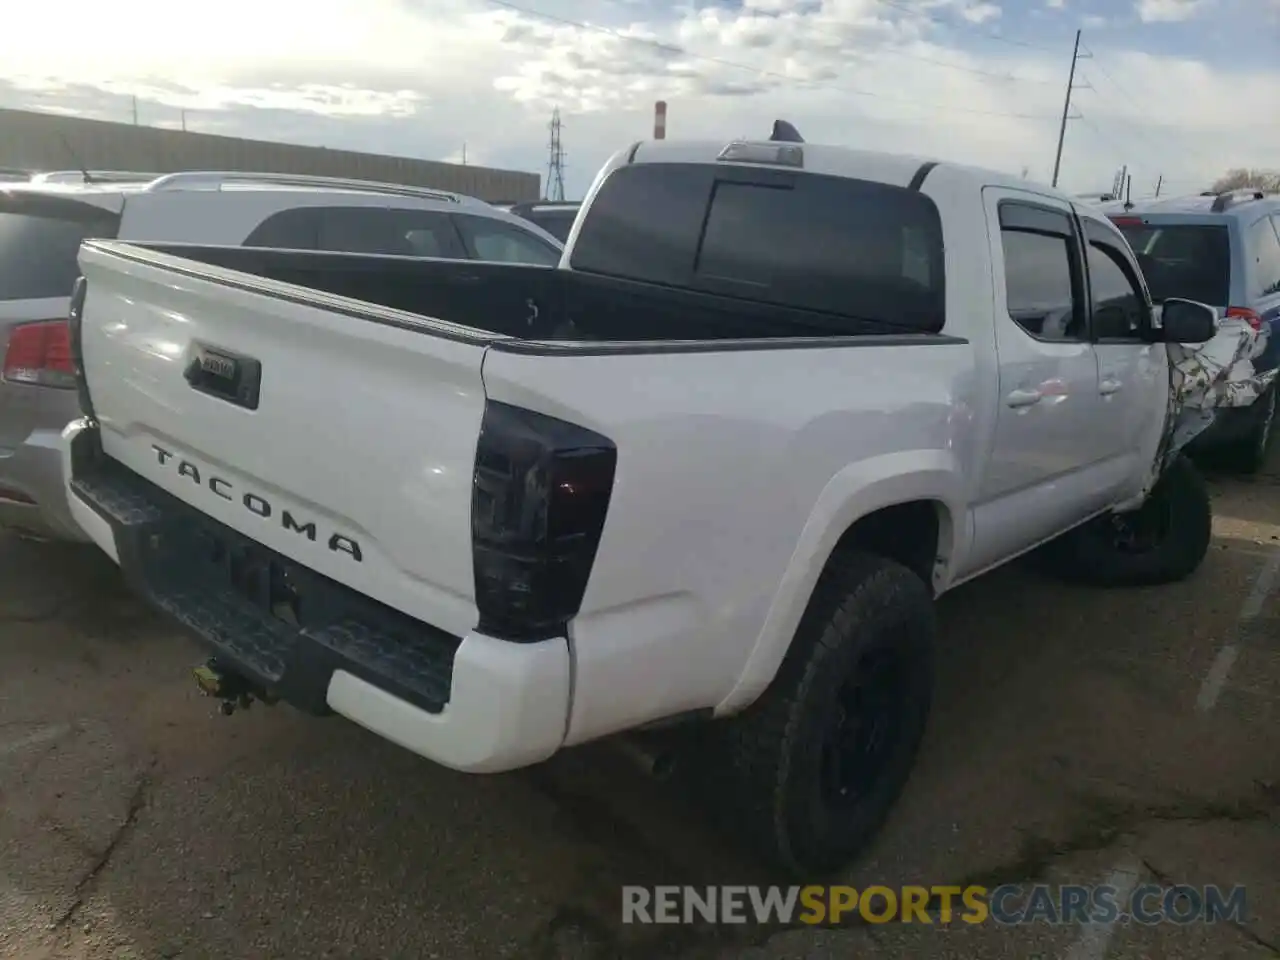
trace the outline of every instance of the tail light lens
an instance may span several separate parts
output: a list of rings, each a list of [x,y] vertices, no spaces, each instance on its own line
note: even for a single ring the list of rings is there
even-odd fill
[[[1256,331],[1261,329],[1262,323],[1262,318],[1257,312],[1249,308],[1237,307],[1229,307],[1226,312],[1226,318],[1243,319]]]
[[[85,376],[82,349],[82,320],[84,304],[87,294],[87,282],[84,276],[78,276],[73,288],[68,316],[68,325],[70,332],[69,342],[75,377],[75,382],[81,413],[93,418],[94,413]]]
[[[617,454],[615,445],[604,436],[573,424],[502,403],[487,402],[476,456],[472,502],[473,563],[480,632],[510,641],[531,642],[561,635],[580,608],[600,540],[614,484]]]
[[[3,378],[9,382],[70,389],[75,387],[75,373],[71,350],[69,324],[64,320],[52,320],[19,325],[11,328],[3,365]]]

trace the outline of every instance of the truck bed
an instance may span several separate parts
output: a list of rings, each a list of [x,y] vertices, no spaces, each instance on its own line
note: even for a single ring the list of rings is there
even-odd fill
[[[686,291],[559,268],[530,265],[259,248],[165,244],[135,244],[138,256],[153,252],[192,261],[189,272],[200,277],[199,263],[439,320],[502,337],[544,341],[642,342],[741,339],[779,339],[843,336],[926,335],[885,323],[758,303],[732,297]],[[914,310],[913,289],[885,290],[904,311]]]

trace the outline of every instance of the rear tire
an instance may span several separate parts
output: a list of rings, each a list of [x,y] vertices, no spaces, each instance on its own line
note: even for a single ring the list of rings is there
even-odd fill
[[[712,725],[713,750],[705,772],[713,777],[719,811],[729,810],[743,834],[771,865],[803,878],[838,869],[856,857],[875,836],[908,779],[925,728],[932,697],[935,626],[932,594],[918,576],[895,562],[859,553],[833,558],[823,574],[777,677],[760,699],[739,716]]]
[[[1059,541],[1051,545],[1054,571],[1065,580],[1105,587],[1160,585],[1181,581],[1195,572],[1203,561],[1211,540],[1212,513],[1209,494],[1201,474],[1186,456],[1179,456],[1165,471],[1140,509],[1122,514],[1106,514],[1064,535]]]

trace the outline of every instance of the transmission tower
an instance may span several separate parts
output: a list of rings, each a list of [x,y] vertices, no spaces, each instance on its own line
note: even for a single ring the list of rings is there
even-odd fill
[[[559,109],[555,108],[549,125],[550,137],[545,200],[562,202],[565,198],[564,185],[564,154],[561,141],[561,122]]]

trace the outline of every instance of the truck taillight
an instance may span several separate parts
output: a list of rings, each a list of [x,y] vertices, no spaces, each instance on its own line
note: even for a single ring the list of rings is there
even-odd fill
[[[83,414],[93,418],[94,413],[85,376],[82,351],[82,323],[84,303],[87,296],[87,281],[83,275],[78,277],[73,287],[68,316],[68,325],[70,333],[69,341],[79,405]]]
[[[69,389],[75,387],[75,374],[70,345],[70,330],[66,320],[50,320],[18,325],[11,328],[3,364],[3,378],[9,382]]]
[[[1262,318],[1257,312],[1249,308],[1239,307],[1228,307],[1226,313],[1226,318],[1244,319],[1255,331],[1261,329],[1262,323]]]
[[[472,500],[473,563],[480,633],[526,643],[562,635],[580,608],[600,540],[614,485],[617,451],[612,441],[584,427],[491,400],[486,405],[476,456]]]

